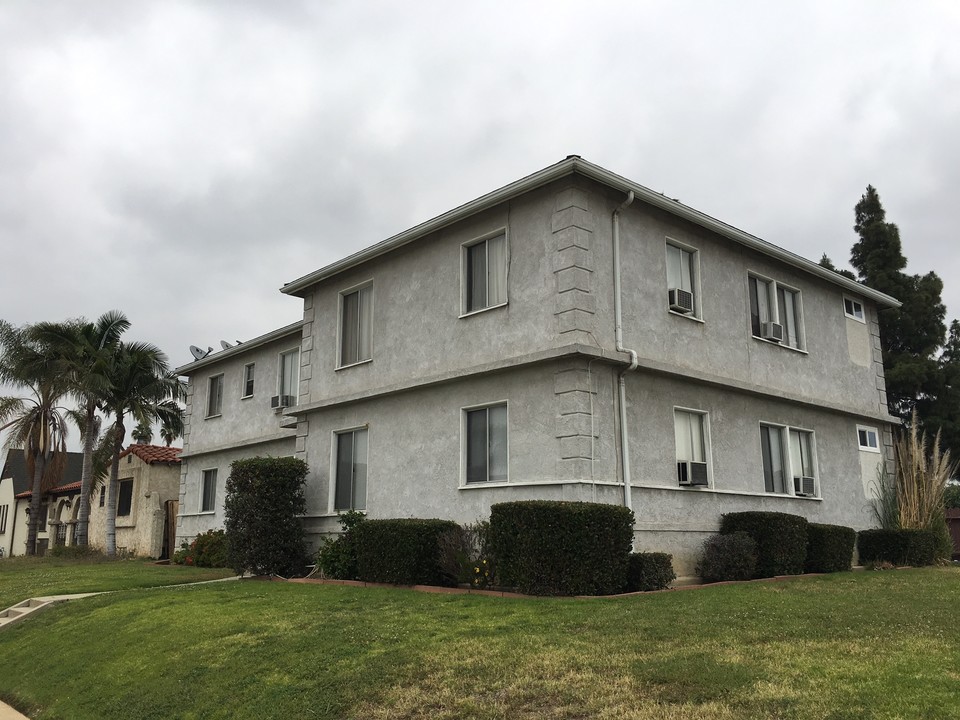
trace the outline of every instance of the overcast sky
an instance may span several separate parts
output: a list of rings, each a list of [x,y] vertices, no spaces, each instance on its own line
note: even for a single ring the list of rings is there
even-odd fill
[[[844,266],[854,241],[853,208],[868,183],[878,188],[890,221],[898,223],[912,273],[935,269],[944,280],[949,319],[960,315],[960,201],[960,4],[953,2],[472,2],[100,2],[5,0],[0,6],[0,240],[3,248],[0,317],[16,324],[124,310],[134,325],[127,337],[155,342],[176,366],[190,361],[188,346],[249,339],[301,317],[300,301],[277,292],[288,281],[574,153],[753,234],[817,261],[824,251]]]

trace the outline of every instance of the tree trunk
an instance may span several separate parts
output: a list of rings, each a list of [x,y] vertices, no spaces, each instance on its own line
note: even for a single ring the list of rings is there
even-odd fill
[[[31,499],[29,507],[30,512],[26,545],[26,554],[31,556],[36,554],[38,530],[40,522],[41,494],[43,477],[46,464],[46,457],[44,453],[40,453],[34,462],[34,473]]]
[[[86,411],[86,426],[84,438],[82,472],[78,514],[74,537],[74,544],[86,547],[88,543],[88,528],[90,508],[90,490],[92,482],[92,473],[94,442],[95,403],[88,401]]]
[[[125,428],[123,424],[123,413],[117,413],[117,418],[114,429],[114,449],[112,457],[107,496],[106,539],[106,555],[113,558],[116,554],[116,526],[118,491],[119,457],[122,450]]]

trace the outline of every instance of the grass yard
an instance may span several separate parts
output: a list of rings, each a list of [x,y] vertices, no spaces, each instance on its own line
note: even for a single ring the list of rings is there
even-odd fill
[[[138,588],[216,579],[233,575],[232,571],[216,569],[158,565],[135,560],[109,560],[92,558],[87,560],[63,559],[44,557],[17,557],[0,560],[0,611],[29,597]]]
[[[758,583],[603,600],[548,599],[528,600],[424,594],[398,589],[369,589],[250,581],[112,594],[69,603],[0,633],[0,696],[42,718],[892,718],[959,718],[960,706],[960,569],[943,568],[843,574],[773,583]]]

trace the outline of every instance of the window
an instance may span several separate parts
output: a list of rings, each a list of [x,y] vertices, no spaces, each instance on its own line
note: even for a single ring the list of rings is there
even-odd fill
[[[675,427],[675,437],[678,481],[684,485],[708,485],[707,438],[705,423],[706,414],[697,411],[674,409]]]
[[[9,505],[5,504],[5,505],[0,506],[0,534],[5,534],[6,530],[7,520]]]
[[[506,237],[504,233],[499,235],[463,246],[463,265],[464,287],[463,314],[471,313],[505,304],[507,300],[506,284],[507,280]]]
[[[250,363],[245,365],[244,370],[243,381],[242,398],[247,398],[253,396],[254,392],[255,378],[255,363]]]
[[[843,299],[845,316],[865,323],[865,317],[863,305],[861,302],[845,295]]]
[[[666,256],[668,299],[668,306],[670,310],[698,318],[697,287],[697,254],[695,250],[678,246],[668,241],[666,248]]]
[[[338,511],[345,510],[364,510],[366,506],[367,452],[367,429],[358,429],[336,433],[335,482],[334,509]]]
[[[119,492],[117,510],[117,517],[129,516],[131,512],[133,489],[133,479],[119,481]]]
[[[281,398],[286,397],[281,403],[284,407],[296,405],[299,392],[299,349],[293,349],[281,353],[279,359],[278,394]]]
[[[103,486],[101,486],[99,496],[99,507],[105,507],[105,496],[106,488]]]
[[[467,483],[495,482],[506,482],[508,478],[507,411],[507,404],[503,403],[482,408],[464,410],[464,429],[466,441],[465,478]]]
[[[47,528],[47,520],[49,511],[49,507],[47,503],[41,504],[40,513],[40,519],[38,525],[38,532],[46,532]]]
[[[217,469],[202,470],[201,496],[200,507],[200,513],[214,512],[216,503]]]
[[[212,417],[220,415],[222,410],[223,386],[223,373],[209,378],[208,389],[208,400],[207,417]]]
[[[857,425],[857,431],[859,448],[862,450],[879,453],[878,429],[872,427]]]
[[[816,496],[816,464],[813,433],[809,431],[786,427],[761,424],[760,428],[762,464],[766,492],[807,496]]]
[[[372,347],[371,329],[372,321],[372,286],[367,286],[341,295],[340,352],[340,367],[351,365],[370,360],[372,356]]]
[[[750,275],[749,280],[749,290],[751,329],[753,336],[763,339],[775,341],[795,349],[803,349],[802,317],[799,291],[783,286],[777,282]]]

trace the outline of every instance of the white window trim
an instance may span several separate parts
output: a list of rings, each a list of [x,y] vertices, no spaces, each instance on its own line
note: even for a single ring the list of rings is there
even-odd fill
[[[370,460],[370,428],[368,423],[349,427],[341,428],[331,431],[331,444],[329,474],[330,479],[328,493],[328,517],[337,517],[347,512],[360,512],[366,514],[367,510],[335,510],[336,494],[337,450],[338,446],[337,437],[342,434],[365,430],[367,434],[367,497],[364,502],[369,498]]]
[[[282,383],[283,359],[286,354],[297,353],[297,386],[294,390],[293,396],[295,399],[295,404],[299,404],[300,363],[301,346],[298,345],[279,351],[277,355],[277,367],[276,396],[282,395]]]
[[[712,460],[712,439],[710,425],[710,416],[709,411],[700,409],[682,406],[673,406],[674,418],[674,428],[676,421],[675,411],[701,415],[703,418],[704,450],[704,460],[708,467],[708,486],[685,486],[681,489],[688,490],[701,491],[714,489],[714,476]],[[674,483],[677,483],[677,468],[676,447],[675,447],[673,467],[673,475]]]
[[[459,411],[460,417],[460,489],[479,487],[499,487],[511,485],[510,456],[510,408],[508,399],[494,401],[461,407]],[[507,414],[506,423],[507,430],[506,435],[506,461],[507,481],[467,483],[467,441],[466,434],[467,412],[477,410],[500,406],[504,406]]]
[[[460,295],[458,320],[496,309],[509,305],[509,275],[511,260],[511,247],[508,229],[504,226],[461,243],[460,248]],[[506,298],[504,302],[471,311],[466,311],[467,303],[467,248],[480,243],[500,236],[504,235],[505,243],[505,288]]]
[[[256,387],[256,377],[255,372],[256,362],[245,363],[241,376],[241,399],[249,399],[253,397],[255,393],[246,394],[246,382],[247,368],[254,367],[254,391]]]
[[[223,404],[224,376],[223,372],[209,376],[208,375],[207,382],[206,413],[204,419],[209,419],[223,416],[222,415]],[[211,388],[211,381],[218,377],[221,378],[220,389],[220,405],[219,412],[210,414]]]
[[[747,276],[747,323],[748,331],[753,339],[769,345],[774,345],[795,352],[808,355],[802,292],[799,288],[776,280],[760,273],[748,269]],[[750,310],[750,288],[749,281],[750,277],[769,283],[772,287],[772,302],[776,310],[776,321],[783,326],[781,319],[777,289],[782,288],[797,294],[797,308],[798,338],[800,347],[796,348],[785,343],[768,340],[753,334]]]
[[[219,467],[211,467],[207,468],[201,468],[200,473],[200,477],[198,503],[198,510],[197,515],[212,515],[216,513],[216,498],[217,494],[215,486],[214,499],[214,509],[207,511],[202,510],[203,504],[204,488],[205,490],[204,483],[206,473],[210,471],[216,471],[217,475],[216,479],[216,483],[219,484]]]
[[[853,295],[843,294],[843,303],[844,315],[848,318],[863,324],[866,324],[866,309],[863,301],[856,299]],[[860,306],[861,313],[862,317],[859,317],[855,314],[851,314],[846,311],[846,302],[848,300]]]
[[[341,364],[343,320],[343,301],[345,296],[369,287],[370,291],[369,299],[371,307],[370,311],[371,325],[373,321],[375,306],[375,294],[373,277],[347,288],[340,290],[338,296],[336,349],[335,354],[336,362],[335,371],[354,367],[372,362],[375,353],[374,348],[375,340],[372,326],[370,330],[370,358],[347,364]]]
[[[785,448],[785,455],[784,459],[789,467],[789,478],[785,478],[786,493],[768,492],[764,491],[764,495],[772,497],[792,497],[800,499],[806,499],[795,494],[793,483],[793,464],[792,449],[789,434],[791,430],[811,434],[812,461],[814,473],[814,484],[815,490],[814,499],[822,499],[819,469],[819,462],[816,433],[811,429],[794,425],[785,425],[781,423],[771,422],[760,420],[758,428],[758,438],[762,437],[759,432],[759,428],[764,426],[783,430],[785,436],[780,439]],[[762,446],[760,446],[760,478],[763,483]]]
[[[857,431],[857,436],[858,446],[860,451],[880,454],[881,452],[880,448],[881,438],[879,428],[875,427],[858,424],[856,427]],[[877,447],[863,446],[865,445],[860,444],[859,437],[860,431],[873,432],[877,440]]]
[[[675,239],[669,236],[665,236],[665,246],[672,246],[688,252],[693,256],[693,273],[692,284],[694,287],[694,313],[690,314],[680,313],[671,309],[667,305],[668,313],[672,315],[682,317],[688,320],[704,323],[702,312],[702,304],[700,250],[696,247],[690,245]],[[666,263],[666,256],[664,256],[664,267],[665,273],[667,272]],[[667,283],[669,290],[669,277]]]

